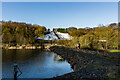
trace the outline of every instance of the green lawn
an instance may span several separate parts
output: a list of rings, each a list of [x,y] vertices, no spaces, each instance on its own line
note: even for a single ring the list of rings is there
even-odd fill
[[[113,53],[114,52],[120,52],[120,50],[108,50],[108,51]]]

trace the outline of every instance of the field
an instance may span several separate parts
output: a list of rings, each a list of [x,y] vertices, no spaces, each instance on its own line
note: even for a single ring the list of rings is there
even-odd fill
[[[120,50],[107,50],[112,53],[119,52],[120,52]]]

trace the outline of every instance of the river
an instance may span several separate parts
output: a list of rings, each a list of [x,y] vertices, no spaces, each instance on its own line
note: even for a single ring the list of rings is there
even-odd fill
[[[65,60],[63,61],[59,61],[59,55],[55,54],[55,53],[44,50],[45,51],[37,50],[26,50],[22,49],[24,50],[2,50],[2,71],[3,69],[2,73],[2,77],[5,78],[13,78],[14,74],[13,65],[15,62],[17,63],[19,67],[22,72],[22,75],[18,78],[51,78],[56,76],[57,75],[61,75],[74,71],[71,68],[70,64]]]

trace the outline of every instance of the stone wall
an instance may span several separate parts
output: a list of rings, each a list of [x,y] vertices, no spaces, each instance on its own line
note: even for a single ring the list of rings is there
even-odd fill
[[[106,79],[108,80],[112,78],[116,78],[113,80],[118,80],[118,78],[120,78],[119,74],[120,64],[120,59],[118,59],[119,58],[118,54],[111,55],[111,53],[104,51],[98,51],[83,49],[75,49],[67,47],[61,46],[53,46],[49,48],[50,50],[51,51],[59,55],[70,63],[72,68],[73,68],[74,72],[68,73],[57,77],[51,78],[54,80],[106,80]],[[118,58],[116,59],[112,59],[114,58]],[[106,57],[108,58],[105,58]]]

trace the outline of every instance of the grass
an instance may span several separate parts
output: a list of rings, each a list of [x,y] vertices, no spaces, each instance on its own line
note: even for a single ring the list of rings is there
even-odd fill
[[[107,50],[112,53],[119,52],[120,52],[120,50]]]

